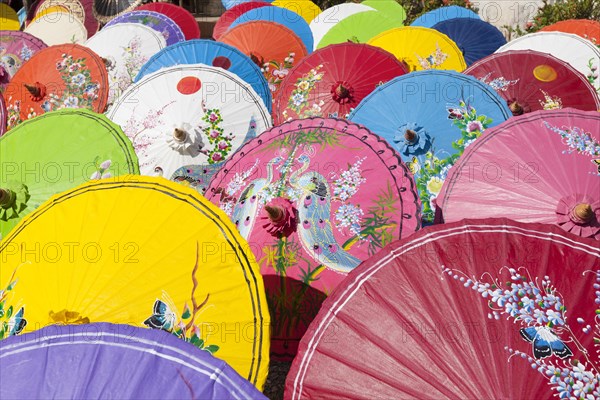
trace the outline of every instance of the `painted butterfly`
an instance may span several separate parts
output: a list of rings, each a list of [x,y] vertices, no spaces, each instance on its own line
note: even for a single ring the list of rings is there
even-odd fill
[[[173,329],[176,323],[177,316],[166,303],[156,298],[153,308],[153,315],[144,321],[144,324],[149,327],[155,329],[160,329],[164,330],[169,331]]]
[[[569,347],[554,334],[551,329],[544,327],[529,327],[520,329],[521,336],[528,342],[532,343],[533,347],[533,354],[536,359],[542,359],[550,356],[554,354],[562,359],[572,356],[573,354]]]
[[[9,321],[8,325],[9,331],[9,336],[14,336],[22,332],[25,327],[27,323],[26,319],[24,319],[24,307],[21,307],[12,317]]]

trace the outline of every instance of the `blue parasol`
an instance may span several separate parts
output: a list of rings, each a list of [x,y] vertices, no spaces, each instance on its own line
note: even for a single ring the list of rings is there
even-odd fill
[[[480,19],[479,15],[470,9],[458,6],[448,6],[435,9],[424,14],[414,20],[411,26],[418,26],[432,28],[436,24],[442,21],[457,18],[465,18]]]
[[[480,19],[468,18],[454,18],[436,23],[432,28],[446,35],[455,42],[462,52],[468,66],[481,59],[492,54],[507,42],[501,31],[491,24]]]
[[[168,47],[157,53],[144,64],[133,82],[137,82],[143,77],[164,68],[184,64],[203,64],[222,68],[228,70],[250,85],[263,100],[270,113],[272,105],[272,98],[266,79],[258,66],[246,55],[234,47],[223,43],[209,40],[197,39],[179,43]]]
[[[280,24],[291,30],[301,39],[305,46],[308,53],[311,53],[314,45],[312,32],[308,24],[303,17],[296,13],[287,9],[278,7],[261,7],[250,10],[239,17],[231,24],[229,30],[240,24],[253,21],[268,21]]]
[[[435,207],[435,199],[450,168],[468,145],[486,129],[505,121],[512,115],[505,102],[492,88],[474,78],[452,71],[427,70],[413,73],[398,77],[381,86],[363,100],[349,116],[350,121],[364,125],[370,130],[386,139],[398,151],[413,173],[422,203],[423,223],[433,222]]]
[[[253,1],[264,1],[262,0],[221,0],[221,2],[223,6],[226,10],[228,10],[237,5]],[[264,2],[268,3],[272,3],[273,0],[265,0]]]

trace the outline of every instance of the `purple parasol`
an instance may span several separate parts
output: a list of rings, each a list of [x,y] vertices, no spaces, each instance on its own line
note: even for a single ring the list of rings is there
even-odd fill
[[[196,399],[266,399],[254,386],[239,375],[226,363],[165,331],[104,323],[77,325],[52,325],[32,333],[10,337],[0,342],[0,382],[11,382],[0,386],[0,398],[65,398]]]

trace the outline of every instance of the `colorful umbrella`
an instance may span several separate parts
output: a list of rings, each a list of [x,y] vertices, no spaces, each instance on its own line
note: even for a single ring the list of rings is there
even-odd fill
[[[250,85],[262,99],[267,108],[271,113],[272,100],[270,90],[261,70],[250,58],[234,47],[218,42],[196,39],[170,46],[156,54],[142,66],[134,81],[138,81],[143,77],[160,69],[183,64],[201,64],[210,65],[228,70]]]
[[[37,52],[16,73],[4,92],[9,116],[8,125],[9,129],[28,119],[47,112],[65,108],[81,108],[88,109],[98,112],[105,112],[109,89],[107,70],[102,59],[91,50],[79,45],[71,44],[48,47]]]
[[[600,100],[595,89],[584,76],[567,63],[547,54],[534,51],[521,50],[519,51],[508,51],[488,56],[469,67],[464,73],[475,77],[495,89],[499,95],[505,99],[514,115],[518,115],[535,110],[569,107],[590,111],[600,109]]]
[[[180,167],[190,165],[209,165],[222,162],[233,153],[247,140],[271,126],[270,116],[261,99],[251,87],[235,75],[220,68],[197,64],[165,68],[145,77],[125,91],[107,113],[110,119],[120,125],[133,143],[140,160],[141,173],[145,175],[159,175],[169,178]]]
[[[386,139],[393,147],[399,151],[414,175],[422,204],[423,221],[428,224],[434,220],[435,199],[449,170],[468,144],[487,129],[507,120],[511,114],[504,100],[489,86],[473,78],[456,72],[431,70],[409,74],[396,78],[380,87],[364,99],[354,110],[348,118],[352,121],[364,125],[375,133]]]
[[[391,54],[378,48],[364,44],[348,43],[341,43],[318,50],[304,59],[294,68],[283,82],[274,103],[274,115],[275,123],[281,123],[292,119],[312,117],[335,117],[346,118],[350,111],[359,104],[361,100],[382,84],[407,72],[404,66]]]
[[[511,41],[497,50],[497,53],[513,50],[532,50],[550,54],[568,63],[574,68],[588,78],[597,91],[600,91],[600,79],[598,79],[598,70],[600,67],[600,49],[590,41],[574,34],[558,32],[538,32],[531,34],[525,35]]]
[[[0,91],[0,136],[4,134],[6,130],[7,120],[6,104],[5,103],[4,97]]]
[[[414,20],[411,26],[417,26],[431,28],[438,23],[446,20],[458,18],[463,18],[480,19],[479,15],[471,10],[460,6],[448,6],[444,7],[441,7],[430,11],[423,14]]]
[[[529,399],[550,399],[560,393],[563,398],[580,398],[573,394],[582,387],[592,387],[586,398],[597,398],[600,394],[594,380],[597,354],[592,341],[599,335],[596,314],[598,309],[597,290],[600,280],[600,251],[596,242],[582,239],[549,225],[519,223],[505,219],[493,220],[468,220],[422,230],[406,240],[398,241],[356,269],[328,299],[302,340],[299,352],[287,377],[285,399],[324,397],[332,398]]]
[[[15,10],[5,3],[0,3],[0,29],[7,31],[18,31],[21,25],[17,14]]]
[[[103,323],[75,326],[48,326],[36,332],[0,341],[0,361],[3,367],[0,371],[0,379],[11,384],[0,387],[0,395],[4,398],[95,398],[176,399],[192,398],[215,399],[266,399],[253,385],[239,375],[226,363],[165,332],[122,325]]]
[[[241,3],[225,11],[219,18],[215,24],[213,28],[212,36],[215,40],[219,40],[222,35],[227,31],[232,23],[238,18],[242,15],[249,11],[253,9],[267,6],[271,6],[271,4],[263,1],[250,1]]]
[[[47,47],[43,41],[27,33],[18,31],[0,31],[0,66],[3,67],[10,77],[14,75],[24,62],[29,60],[36,52]]]
[[[289,70],[299,61],[307,55],[307,50],[298,36],[292,31],[282,25],[271,22],[261,21],[243,23],[231,29],[221,36],[220,41],[237,48],[252,59],[262,70],[273,96],[284,78],[289,74]]]
[[[454,70],[460,72],[466,69],[466,64],[461,51],[453,41],[447,36],[433,29],[412,26],[408,27],[395,28],[384,32],[371,39],[367,43],[371,45],[383,48],[393,54],[401,61],[405,63],[410,71],[416,71],[434,69]]]
[[[456,18],[442,21],[434,25],[432,28],[446,35],[457,44],[463,55],[468,66],[481,59],[494,53],[497,49],[506,44],[506,40],[502,32],[493,25],[480,19],[468,18]]]
[[[387,18],[395,20],[403,24],[407,17],[406,12],[403,7],[399,3],[394,0],[366,0],[361,2],[361,4],[372,8],[384,14]]]
[[[598,21],[582,19],[571,19],[557,22],[553,24],[543,27],[540,31],[556,31],[575,34],[591,41],[596,45],[600,45],[600,22]]]
[[[201,33],[198,22],[192,14],[184,8],[174,4],[166,2],[151,2],[137,7],[137,10],[155,11],[167,16],[174,21],[180,28],[184,34],[186,40],[198,39],[201,37]]]
[[[84,43],[87,38],[87,31],[83,23],[79,20],[71,15],[69,11],[65,11],[51,10],[49,7],[36,17],[23,31],[40,39],[49,46],[64,44]]]
[[[392,240],[409,235],[420,227],[418,201],[412,177],[396,152],[383,140],[362,127],[343,120],[314,118],[293,121],[269,130],[247,144],[231,158],[213,178],[205,196],[226,211],[244,238],[248,240],[264,275],[275,276],[267,290],[273,318],[273,355],[293,358],[299,339],[321,304],[304,296],[309,286],[327,294],[353,269],[363,260],[375,254]]]
[[[155,54],[166,47],[165,38],[157,31],[147,26],[136,23],[120,23],[110,26],[106,26],[84,44],[105,60],[107,67],[110,87],[108,99],[108,104],[112,104],[132,83],[142,66]]]
[[[68,109],[48,113],[23,123],[0,138],[0,152],[2,156],[0,176],[0,185],[3,203],[0,209],[0,236],[4,236],[26,215],[32,212],[52,195],[69,189],[89,180],[121,175],[139,173],[138,161],[131,144],[118,126],[107,119],[104,115],[85,110]]]
[[[93,0],[93,16],[101,23],[106,23],[115,17],[122,14],[133,10],[141,4],[143,0]]]
[[[371,11],[375,10],[372,8],[361,4],[353,3],[342,3],[326,9],[314,19],[311,21],[309,26],[313,35],[314,50],[316,50],[316,45],[318,45],[327,32],[334,26],[345,18],[360,12]]]
[[[85,22],[85,10],[82,4],[77,0],[41,0],[43,1],[36,3],[34,20],[36,15],[44,15],[46,10],[52,9],[54,7],[59,6],[64,9],[73,17],[77,19],[81,22]]]
[[[600,240],[600,135],[600,115],[597,111],[587,112],[570,109],[548,111],[540,111],[515,118],[489,131],[469,147],[450,172],[436,202],[441,212],[441,220],[450,222],[466,218],[505,217],[524,222],[537,222],[555,224],[575,234]]]
[[[245,3],[254,1],[256,0],[221,0],[222,4],[226,11],[227,10],[232,9],[232,8]],[[273,2],[269,0],[268,3],[269,3]]]
[[[238,18],[230,25],[230,30],[241,24],[254,21],[263,21],[276,23],[285,26],[296,34],[302,41],[308,53],[312,52],[313,46],[313,36],[310,28],[307,22],[299,15],[284,8],[276,7],[263,7],[259,8],[255,8],[246,12]]]
[[[166,45],[171,45],[185,40],[185,36],[177,24],[170,18],[160,13],[151,11],[132,11],[123,14],[113,19],[104,26],[107,27],[122,23],[139,23],[151,28],[161,34],[166,41]]]
[[[316,46],[317,50],[332,44],[349,42],[360,43],[366,43],[374,37],[383,32],[397,27],[401,27],[402,23],[397,20],[388,18],[379,11],[367,11],[354,14],[347,17],[337,23],[327,32]]]
[[[310,0],[275,0],[271,5],[287,9],[301,16],[308,23],[315,19],[321,12],[319,6]]]
[[[99,23],[94,14],[94,0],[79,0],[83,6],[85,11],[85,19],[84,24],[87,30],[88,34],[88,38],[94,35],[98,31],[99,27]]]
[[[124,175],[117,179],[105,179],[90,182],[51,198],[21,222],[0,244],[1,269],[0,281],[8,294],[6,307],[12,305],[14,310],[25,305],[23,312],[17,312],[27,323],[23,333],[50,323],[75,324],[101,322],[120,323],[165,330],[225,361],[260,390],[266,378],[269,359],[269,316],[262,279],[252,253],[225,214],[195,191],[164,179]]]

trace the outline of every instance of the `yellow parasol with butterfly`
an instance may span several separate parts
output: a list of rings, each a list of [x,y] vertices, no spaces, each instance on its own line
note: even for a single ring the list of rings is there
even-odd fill
[[[4,337],[35,330],[49,324],[80,324],[110,322],[164,330],[227,362],[241,375],[261,390],[266,378],[269,359],[269,315],[259,268],[249,247],[226,215],[194,190],[164,179],[127,175],[122,177],[95,180],[51,198],[18,224],[0,244],[0,295],[1,308],[17,311],[0,316],[0,327],[6,322]]]
[[[433,69],[444,70],[454,70],[460,72],[466,69],[467,66],[462,53],[454,41],[447,36],[433,29],[409,26],[395,28],[385,31],[371,39],[367,43],[374,46],[379,47],[395,55],[400,61],[404,62],[410,71],[416,71]]]

